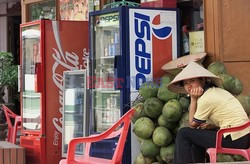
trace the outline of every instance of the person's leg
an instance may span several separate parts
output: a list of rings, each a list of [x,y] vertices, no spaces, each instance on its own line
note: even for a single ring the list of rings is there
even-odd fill
[[[235,148],[246,149],[250,147],[250,133],[236,140],[232,141],[231,136],[229,135],[225,138],[223,138],[222,143],[222,147]]]
[[[198,145],[194,144],[192,144],[191,153],[192,151],[192,160],[197,163],[204,163],[205,161],[206,149]]]
[[[192,163],[192,155],[191,150],[192,148],[192,144],[188,138],[189,137],[186,137],[184,130],[186,131],[190,129],[183,128],[179,130],[176,137],[175,146],[175,150],[174,159],[173,163],[175,164],[179,164]]]
[[[213,147],[215,146],[216,132],[217,131],[198,129],[194,129],[187,127],[180,129],[177,135],[176,140],[176,148],[175,152],[174,161],[175,164],[194,163],[193,159],[193,157],[195,161],[198,155],[196,155],[197,151],[193,151],[192,146],[192,145],[199,146],[199,149],[203,148],[201,153],[203,153],[205,148]],[[200,160],[196,162],[200,162],[201,159],[197,159]]]

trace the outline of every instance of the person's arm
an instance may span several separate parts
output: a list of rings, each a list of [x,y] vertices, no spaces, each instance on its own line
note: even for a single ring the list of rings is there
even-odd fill
[[[191,100],[189,112],[189,123],[191,128],[196,128],[201,124],[197,122],[195,122],[193,118],[194,118],[194,115],[196,111],[197,105],[197,99],[196,98],[192,98],[191,96]]]
[[[202,95],[204,90],[202,89],[204,88],[198,87],[200,88],[196,88],[192,89],[190,93],[189,92],[191,99],[189,113],[189,123],[191,128],[196,128],[200,126],[202,122],[200,122],[194,121],[194,115],[196,111],[197,107],[197,102],[198,98]]]
[[[201,129],[219,129],[219,127],[213,124],[209,123],[203,123],[198,127]]]

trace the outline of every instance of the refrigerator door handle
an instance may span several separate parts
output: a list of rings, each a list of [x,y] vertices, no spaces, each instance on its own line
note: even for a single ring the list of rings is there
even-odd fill
[[[121,55],[116,55],[114,59],[114,89],[117,90],[121,89],[121,82],[122,84],[121,80],[120,75],[120,70],[117,68],[122,68],[121,64],[121,60],[119,59],[121,59]]]
[[[41,63],[36,63],[35,66],[35,81],[34,79],[35,85],[35,92],[42,92],[42,76],[41,78],[42,74],[42,68]]]
[[[22,74],[21,69],[21,65],[18,65],[18,92],[22,92],[24,87],[20,85],[23,84],[21,80],[21,75],[22,77],[21,72]]]
[[[120,55],[116,55],[115,57],[114,55],[114,69],[117,69],[117,66],[119,61]]]

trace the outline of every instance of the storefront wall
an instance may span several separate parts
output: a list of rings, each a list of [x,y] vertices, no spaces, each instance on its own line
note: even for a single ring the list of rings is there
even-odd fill
[[[250,77],[248,69],[250,66],[250,36],[249,32],[250,26],[250,0],[204,0],[205,24],[205,43],[206,51],[209,56],[206,62],[207,66],[211,62],[217,60],[222,61],[226,66],[228,73],[240,79],[243,83],[244,88],[243,93],[250,94],[250,85],[249,83]]]
[[[30,18],[29,11],[30,13],[29,9],[30,11],[29,5],[31,5],[37,3],[42,3],[40,2],[44,3],[49,1],[47,0],[21,0],[22,10],[22,23],[28,22],[33,18]],[[58,13],[59,7],[59,0],[54,0],[55,2],[56,12],[55,10],[56,18],[54,19],[59,20],[59,11]]]

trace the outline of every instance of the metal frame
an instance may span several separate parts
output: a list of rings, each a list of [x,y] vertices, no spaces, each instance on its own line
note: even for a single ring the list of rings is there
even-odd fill
[[[87,100],[86,102],[87,84],[87,71],[85,70],[76,70],[72,71],[64,71],[63,74],[63,118],[62,116],[63,120],[62,135],[62,153],[61,151],[62,157],[66,157],[67,155],[67,153],[64,153],[64,146],[65,138],[64,140],[65,130],[65,121],[64,123],[65,117],[65,109],[64,111],[65,105],[65,92],[66,86],[65,84],[66,80],[66,76],[69,75],[81,75],[81,73],[84,77],[84,89],[83,106],[83,137],[86,136],[87,133],[86,130],[87,119],[86,119],[88,115],[86,110],[87,110],[86,106]]]
[[[44,42],[43,44],[44,36],[44,30],[42,30],[44,27],[44,21],[38,20],[40,21],[36,21],[27,23],[20,25],[20,63],[22,63],[23,56],[22,53],[22,28],[29,27],[35,25],[39,25],[40,27],[40,48],[41,66],[42,70],[43,70],[45,66],[44,59]],[[22,133],[29,134],[34,134],[36,135],[41,134],[45,134],[45,126],[42,125],[45,125],[45,111],[42,111],[43,107],[45,104],[45,98],[43,94],[45,94],[45,85],[44,83],[45,73],[42,73],[41,76],[41,81],[38,81],[39,84],[37,85],[41,85],[42,89],[41,94],[41,114],[40,112],[41,118],[41,130],[37,131],[27,130],[23,130],[23,124],[22,127]],[[21,79],[20,85],[21,93],[23,90],[23,83]],[[21,103],[20,106],[22,110],[23,103],[22,105],[22,96],[20,96],[20,101]],[[24,77],[23,78],[22,65],[21,68],[21,77],[19,78],[23,79]],[[23,111],[21,110],[21,115],[23,115]]]

